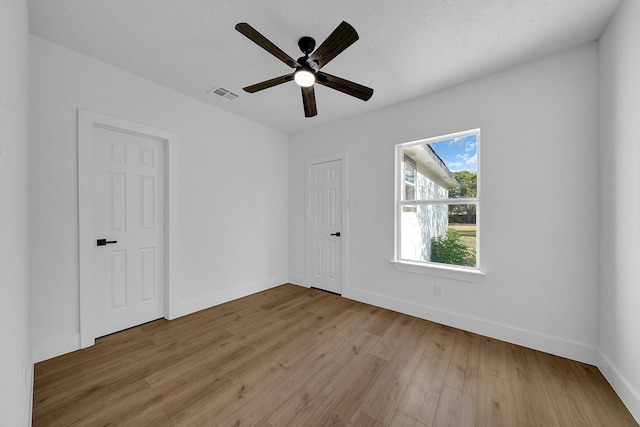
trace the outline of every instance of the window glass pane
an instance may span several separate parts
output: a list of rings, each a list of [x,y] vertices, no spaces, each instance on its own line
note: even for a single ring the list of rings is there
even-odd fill
[[[415,184],[415,164],[405,160],[405,182],[408,184]]]
[[[411,185],[405,185],[405,189],[404,200],[415,200],[415,187]]]
[[[415,188],[416,166],[415,162],[408,156],[405,155],[403,163],[404,167],[404,177],[403,188],[404,186],[403,200],[415,200]]]
[[[431,261],[462,266],[477,267],[476,255],[477,251],[477,227],[476,204],[469,204],[467,205],[449,205],[448,209],[449,213],[449,221],[446,235],[431,241]]]
[[[434,204],[424,205],[404,205],[401,211],[401,237],[400,258],[404,260],[441,263],[453,265],[475,267],[477,246],[476,239],[476,204],[460,205]]]
[[[477,198],[477,134],[473,134],[433,142],[429,144],[423,143],[403,147],[402,152],[405,163],[405,182],[415,183],[415,200],[431,200],[451,198]],[[409,168],[410,163],[406,161],[408,156],[415,164],[414,170]],[[405,193],[405,200],[414,200],[407,198]]]

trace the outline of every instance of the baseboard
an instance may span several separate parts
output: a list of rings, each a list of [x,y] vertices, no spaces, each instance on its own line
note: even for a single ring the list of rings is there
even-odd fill
[[[32,420],[33,399],[34,383],[34,373],[33,350],[32,348],[27,358],[23,359],[22,364],[22,387],[15,387],[11,392],[19,393],[23,393],[21,401],[25,403],[22,407],[23,408],[22,417],[23,422],[19,425],[26,426],[32,426]]]
[[[612,387],[629,410],[637,422],[640,423],[640,392],[630,385],[624,378],[608,358],[599,350],[597,352],[597,366]]]
[[[32,349],[32,359],[34,363],[36,363],[56,357],[60,355],[72,352],[80,349],[80,333],[55,338],[33,346]]]
[[[449,326],[497,339],[552,354],[592,365],[596,365],[596,348],[590,346],[554,337],[519,328],[465,315],[394,298],[388,296],[352,288],[347,288],[342,295],[347,298],[389,309]]]
[[[264,291],[288,282],[287,278],[273,278],[266,280],[228,289],[191,300],[180,302],[177,305],[177,312],[175,318],[183,316],[243,297],[259,292]]]

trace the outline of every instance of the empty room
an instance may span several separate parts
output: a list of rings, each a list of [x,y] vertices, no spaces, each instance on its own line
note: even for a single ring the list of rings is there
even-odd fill
[[[640,419],[640,120],[640,2],[636,0],[513,0],[301,1],[7,0],[0,4],[0,273],[3,295],[0,304],[0,425],[253,426],[637,426]]]

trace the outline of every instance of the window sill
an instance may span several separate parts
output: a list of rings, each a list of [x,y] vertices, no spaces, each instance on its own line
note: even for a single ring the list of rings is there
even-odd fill
[[[391,260],[390,262],[396,270],[406,272],[433,276],[470,282],[477,282],[486,276],[486,273],[479,270],[450,266],[438,265],[430,264],[428,265],[421,263],[406,261]]]

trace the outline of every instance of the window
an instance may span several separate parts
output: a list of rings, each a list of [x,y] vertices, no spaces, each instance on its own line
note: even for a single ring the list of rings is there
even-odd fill
[[[395,261],[434,266],[462,267],[470,270],[479,268],[478,238],[479,234],[479,171],[478,158],[480,138],[480,129],[468,131],[396,145],[396,235]]]

